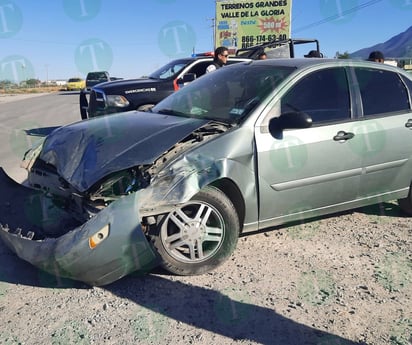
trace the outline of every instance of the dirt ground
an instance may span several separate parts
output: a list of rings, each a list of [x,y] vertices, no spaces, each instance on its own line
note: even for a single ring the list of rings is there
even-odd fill
[[[20,94],[10,94],[0,93],[0,103],[6,103],[34,97],[41,96],[42,96],[48,93],[40,93]]]
[[[170,275],[160,270],[147,274],[133,274],[105,287],[92,287],[76,282],[57,278],[39,271],[16,257],[0,242],[0,315],[2,322],[0,337],[0,344],[283,344],[308,344],[331,345],[354,344],[410,344],[412,339],[412,219],[400,215],[396,202],[380,205],[247,236],[240,238],[237,250],[230,260],[213,272],[202,276],[184,277]]]
[[[401,215],[397,204],[393,202],[352,211],[299,224],[295,224],[241,237],[236,252],[226,263],[213,272],[201,276],[187,277],[172,276],[160,270],[145,274],[135,273],[108,286],[94,287],[49,275],[20,260],[0,242],[0,317],[1,321],[0,344],[171,344],[222,344],[252,344],[285,345],[293,344],[340,345],[358,344],[379,345],[406,345],[412,342],[412,219]],[[0,96],[1,102],[13,96]]]

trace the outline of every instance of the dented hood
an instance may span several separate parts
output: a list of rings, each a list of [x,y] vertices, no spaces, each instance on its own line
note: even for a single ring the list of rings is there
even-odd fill
[[[52,132],[45,140],[40,158],[55,167],[60,176],[81,192],[85,191],[101,179],[111,173],[126,169],[138,165],[151,164],[163,153],[192,132],[205,124],[207,120],[171,116],[133,111],[95,118],[88,121],[83,121],[59,128]]]

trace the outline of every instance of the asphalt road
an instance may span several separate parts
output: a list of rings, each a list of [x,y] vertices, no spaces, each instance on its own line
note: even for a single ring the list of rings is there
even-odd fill
[[[79,107],[79,92],[61,92],[52,94],[32,95],[6,96],[0,96],[0,166],[7,172],[9,176],[19,182],[23,181],[27,175],[24,169],[20,168],[20,163],[24,153],[38,139],[40,134],[45,132],[48,128],[60,126],[80,120]]]

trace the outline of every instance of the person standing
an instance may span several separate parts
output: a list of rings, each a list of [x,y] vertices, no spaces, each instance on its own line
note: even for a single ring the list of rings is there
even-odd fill
[[[323,56],[324,55],[317,50],[312,50],[307,54],[303,56],[306,58],[322,58]]]
[[[373,51],[369,54],[368,61],[369,61],[381,63],[384,63],[384,56],[382,52],[380,51]]]
[[[258,60],[263,60],[267,59],[267,55],[266,53],[262,51],[262,53],[261,51],[258,55]]]
[[[214,59],[212,64],[207,67],[206,72],[207,73],[214,71],[224,66],[227,62],[229,54],[228,49],[227,47],[222,46],[217,48],[216,47],[214,54]]]

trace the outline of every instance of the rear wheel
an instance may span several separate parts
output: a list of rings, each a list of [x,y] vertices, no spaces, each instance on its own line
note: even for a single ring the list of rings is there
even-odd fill
[[[223,192],[213,187],[207,187],[195,195],[190,201],[164,216],[157,229],[157,234],[154,238],[154,245],[162,259],[162,266],[171,273],[182,275],[192,275],[201,274],[212,270],[224,262],[235,250],[240,230],[239,220],[233,205]]]
[[[406,214],[410,216],[412,216],[412,202],[411,187],[410,189],[407,197],[402,199],[398,199],[398,204],[401,210]]]

